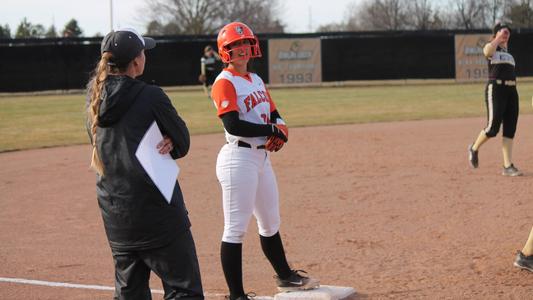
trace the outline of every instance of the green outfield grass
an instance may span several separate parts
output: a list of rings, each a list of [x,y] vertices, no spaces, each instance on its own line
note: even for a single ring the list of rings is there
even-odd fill
[[[484,84],[479,84],[453,84],[382,86],[359,87],[274,89],[270,91],[280,112],[290,127],[301,126],[393,121],[467,117],[486,115],[483,96]],[[86,143],[87,136],[84,126],[84,103],[86,98],[82,95],[15,96],[0,97],[0,152],[11,150]],[[193,134],[222,132],[221,122],[216,118],[214,105],[204,95],[202,91],[177,91],[168,93],[180,115],[184,118]],[[533,82],[519,84],[519,92],[521,99],[521,114],[532,113],[531,98],[533,94]]]

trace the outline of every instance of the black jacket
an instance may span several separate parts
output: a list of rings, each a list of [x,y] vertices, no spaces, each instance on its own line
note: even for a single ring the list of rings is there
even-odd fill
[[[158,87],[149,85],[126,76],[109,76],[106,80],[102,94],[102,101],[99,112],[99,125],[97,129],[96,144],[98,152],[104,166],[104,176],[97,176],[97,198],[101,211],[106,232],[111,248],[118,250],[141,250],[163,246],[173,240],[176,234],[189,228],[190,224],[179,184],[175,185],[170,206],[140,164],[135,154],[140,141],[151,124],[156,121],[163,134],[171,138],[174,148],[171,154],[174,159],[181,158],[187,154],[190,144],[190,136],[185,123],[178,115],[165,93]],[[87,124],[90,129],[90,119]]]

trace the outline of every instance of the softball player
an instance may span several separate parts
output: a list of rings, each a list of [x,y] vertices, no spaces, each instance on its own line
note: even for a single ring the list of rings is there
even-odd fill
[[[514,266],[523,269],[533,272],[533,228],[532,228],[529,235],[528,239],[522,250],[517,252],[517,254],[514,262]]]
[[[474,143],[468,147],[470,165],[474,168],[478,168],[478,153],[479,149],[488,139],[496,136],[502,123],[503,123],[503,137],[502,141],[503,161],[503,170],[502,174],[506,176],[519,176],[523,174],[516,168],[512,162],[512,153],[513,139],[515,134],[519,111],[519,101],[516,86],[515,61],[513,57],[508,51],[507,47],[510,36],[510,27],[502,23],[497,23],[493,29],[493,36],[492,41],[486,44],[483,50],[484,54],[488,60],[489,79],[485,91],[488,120],[486,128],[482,130]]]
[[[533,272],[533,228],[532,228],[529,234],[529,236],[522,250],[517,251],[517,254],[513,265],[519,268]],[[532,99],[532,106],[533,104],[533,97]]]
[[[222,189],[224,217],[225,221],[221,247],[221,259],[224,275],[231,294],[226,299],[250,299],[250,295],[244,293],[242,279],[242,243],[250,220],[253,214],[257,219],[262,249],[276,272],[277,283],[279,291],[289,291],[315,288],[319,286],[319,281],[303,275],[303,271],[292,270],[288,265],[279,232],[280,224],[278,187],[269,156],[269,151],[278,151],[288,139],[288,130],[277,110],[261,78],[256,74],[248,72],[247,67],[250,58],[261,57],[258,39],[247,25],[239,22],[233,22],[220,29],[217,40],[219,54],[226,67],[216,78],[211,95],[224,126],[227,143],[222,147],[217,158],[216,173]]]
[[[209,45],[204,48],[204,54],[201,59],[201,73],[199,77],[199,81],[203,84],[204,91],[209,98],[210,88],[214,82],[215,79],[221,69],[221,61],[219,56],[213,49],[210,45]]]

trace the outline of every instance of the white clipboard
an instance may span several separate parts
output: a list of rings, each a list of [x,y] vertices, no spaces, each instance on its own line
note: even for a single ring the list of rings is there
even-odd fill
[[[180,169],[175,160],[168,154],[160,154],[157,148],[157,144],[163,140],[162,134],[156,122],[154,121],[143,137],[137,149],[135,154],[142,166],[169,204],[170,204],[173,192]]]

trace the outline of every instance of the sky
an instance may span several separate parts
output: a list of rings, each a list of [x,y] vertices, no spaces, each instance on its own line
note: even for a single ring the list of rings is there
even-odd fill
[[[13,35],[24,16],[31,24],[41,24],[46,28],[53,24],[59,31],[70,19],[75,18],[86,36],[93,36],[98,33],[102,35],[110,31],[110,0],[2,0],[2,8],[0,12],[0,25],[8,24]],[[278,0],[282,5],[281,18],[287,26],[285,31],[293,33],[314,31],[318,26],[329,23],[342,21],[344,17],[344,12],[348,4],[353,2],[358,3],[364,0]],[[115,29],[122,27],[132,27],[144,34],[147,22],[143,18],[146,0],[113,0],[113,23]]]

